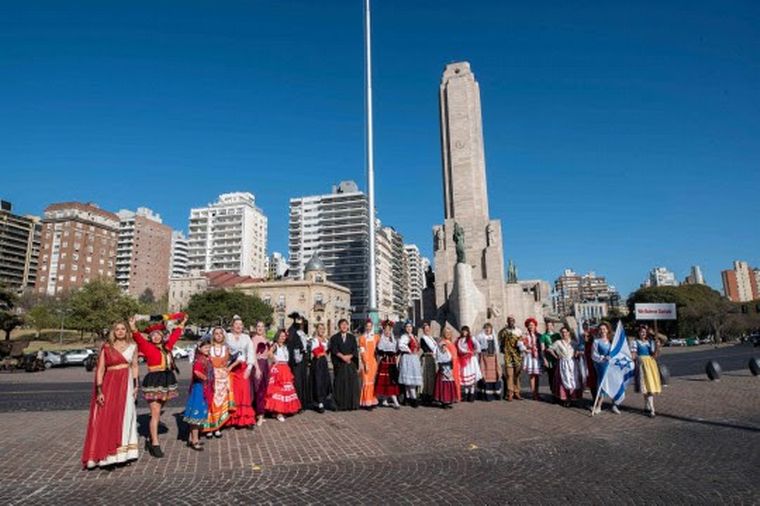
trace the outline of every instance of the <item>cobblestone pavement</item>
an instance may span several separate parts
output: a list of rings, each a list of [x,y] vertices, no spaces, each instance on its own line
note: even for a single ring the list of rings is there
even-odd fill
[[[643,398],[629,391],[621,416],[606,412],[592,419],[586,410],[533,401],[460,404],[447,411],[429,408],[319,414],[308,412],[280,423],[271,419],[253,432],[227,430],[223,439],[207,441],[205,452],[197,453],[185,448],[177,418],[183,409],[174,401],[165,411],[164,459],[154,459],[144,453],[130,466],[111,471],[80,471],[79,461],[87,414],[86,410],[0,413],[0,504],[230,504],[445,503],[559,503],[756,504],[760,502],[760,379],[737,371],[714,383],[699,377],[676,377],[657,400],[658,416],[654,420],[643,415]],[[138,411],[143,431],[147,422],[144,406]]]

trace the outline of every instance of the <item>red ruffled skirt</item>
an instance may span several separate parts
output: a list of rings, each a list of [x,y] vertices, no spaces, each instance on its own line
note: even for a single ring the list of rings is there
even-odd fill
[[[298,398],[294,385],[294,377],[287,363],[278,363],[273,364],[269,372],[269,381],[267,389],[265,407],[266,411],[278,414],[293,414],[298,413],[301,409],[301,404]]]
[[[229,375],[236,409],[230,413],[227,425],[241,427],[249,426],[255,424],[255,412],[252,405],[252,398],[250,388],[250,381],[245,378],[245,372],[247,368],[247,364],[244,362],[235,367]]]
[[[382,355],[378,368],[378,372],[375,387],[375,396],[386,397],[399,395],[400,390],[398,382],[398,368],[395,362],[395,357],[392,355]]]

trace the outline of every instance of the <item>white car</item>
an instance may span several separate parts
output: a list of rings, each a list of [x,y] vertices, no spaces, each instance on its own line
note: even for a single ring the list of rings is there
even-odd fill
[[[172,350],[172,355],[175,360],[178,359],[185,359],[189,358],[189,350],[180,346],[174,346]]]

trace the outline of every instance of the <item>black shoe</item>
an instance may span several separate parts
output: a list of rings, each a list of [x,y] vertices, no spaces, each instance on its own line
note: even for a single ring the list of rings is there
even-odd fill
[[[316,411],[320,414],[321,414],[325,413],[325,409],[322,405],[322,407],[317,407]]]
[[[195,451],[204,451],[204,449],[200,443],[201,442],[195,443],[190,442],[192,441],[188,441],[187,444],[188,447]]]
[[[244,428],[249,431],[253,431],[254,429],[254,425],[249,425]]]
[[[417,399],[411,399],[411,407],[414,408],[418,408],[419,404]]]
[[[151,453],[153,457],[158,458],[163,458],[164,454],[160,446],[161,445],[152,445],[152,449],[153,449],[152,453]]]
[[[475,395],[471,393],[467,395],[469,396],[468,397],[467,402],[473,403],[475,400]]]
[[[146,451],[148,451],[151,456],[155,456],[154,453],[154,448],[152,444],[149,439],[146,438],[145,441],[145,445],[144,447]]]

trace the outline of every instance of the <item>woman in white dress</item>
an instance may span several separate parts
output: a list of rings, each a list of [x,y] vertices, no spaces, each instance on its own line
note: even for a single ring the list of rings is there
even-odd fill
[[[411,321],[407,321],[404,326],[404,334],[398,339],[398,349],[400,354],[399,367],[399,383],[405,386],[405,402],[414,408],[418,408],[417,395],[417,388],[423,386],[422,373],[420,361],[418,354],[420,347],[414,332],[414,328]]]
[[[474,402],[475,398],[475,389],[477,382],[482,379],[482,374],[477,354],[481,351],[478,342],[472,335],[469,326],[463,326],[460,332],[460,336],[457,342],[457,349],[461,374],[461,385],[464,391],[463,400],[467,402]]]

